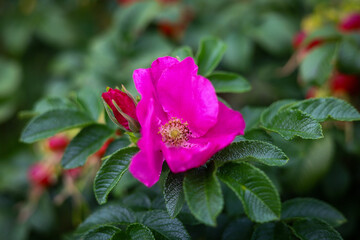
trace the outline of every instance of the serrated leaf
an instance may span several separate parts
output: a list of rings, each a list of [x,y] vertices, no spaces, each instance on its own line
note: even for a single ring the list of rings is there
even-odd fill
[[[348,103],[343,100],[335,98],[315,98],[301,101],[300,101],[291,106],[292,109],[298,109],[310,115],[316,120],[322,122],[329,119],[332,119],[340,121],[349,121],[360,120],[360,113],[352,106]]]
[[[170,216],[174,218],[181,210],[185,201],[184,197],[183,186],[184,174],[180,173],[179,174],[175,174],[171,172],[170,171],[166,179],[164,188],[163,193],[166,207],[168,212]]]
[[[277,191],[273,184],[269,179],[262,171],[248,163],[227,163],[219,169],[217,174],[219,178],[233,190],[240,199],[243,205],[245,212],[249,218],[256,222],[266,222],[280,219],[281,206],[279,196]]]
[[[55,135],[57,133],[67,130],[88,125],[94,122],[92,119],[83,112],[77,110],[63,109],[59,109],[46,112],[32,119],[27,125],[23,131],[20,139],[22,142],[29,143]]]
[[[270,166],[281,166],[287,163],[288,159],[284,152],[277,147],[269,143],[255,140],[246,140],[244,141],[236,142],[227,147],[214,155],[212,158],[215,162],[218,167],[228,162],[256,161]]]
[[[200,221],[208,225],[215,226],[216,224],[216,218],[221,211],[223,207],[223,198],[219,181],[215,175],[215,169],[214,165],[211,165],[207,168],[200,168],[191,170],[186,173],[183,185],[184,192],[185,198],[190,210],[195,217]]]
[[[304,82],[308,84],[314,84],[321,85],[325,83],[329,78],[331,74],[333,69],[333,65],[332,63],[334,59],[336,52],[337,46],[333,43],[327,43],[318,47],[310,52],[305,58],[302,62],[300,66],[300,74]]]
[[[170,240],[184,240],[191,239],[187,232],[182,223],[178,219],[174,218],[170,218],[167,212],[159,210],[154,210],[138,214],[138,218],[139,218],[138,222],[143,224],[149,228],[153,231],[159,234],[164,238]]]
[[[171,56],[180,58],[182,60],[186,58],[187,57],[193,57],[192,49],[188,46],[184,46],[180,47],[176,49],[172,52]]]
[[[199,75],[206,76],[210,74],[217,66],[219,64],[226,49],[226,45],[223,42],[216,38],[206,38],[201,41],[199,49],[197,53],[197,57],[198,73]]]
[[[299,220],[295,220],[291,227],[293,230],[294,234],[302,240],[317,240],[321,239],[332,240],[342,240],[341,236],[336,230],[326,223],[322,221],[315,219],[303,219]]]
[[[212,74],[208,76],[208,78],[212,83],[217,93],[222,93],[226,92],[231,93],[241,93],[246,92],[251,90],[251,86],[247,80],[241,76],[235,73],[219,72],[213,72]]]
[[[116,139],[112,142],[109,145],[105,152],[104,157],[112,154],[119,150],[128,146],[129,146],[130,142],[128,138],[124,136],[120,136],[122,137]]]
[[[62,158],[61,164],[65,169],[73,168],[84,165],[88,157],[89,156],[94,153],[101,148],[108,138],[113,134],[113,130],[109,129],[106,125],[95,124],[84,128],[80,131],[70,143],[66,149]]]
[[[139,151],[137,147],[130,147],[124,148],[119,150],[113,154],[107,159],[103,163],[95,178],[94,185],[94,190],[95,196],[99,204],[103,204],[107,202],[107,197],[110,192],[116,185],[127,170],[130,163],[132,157]]]
[[[298,198],[292,199],[287,201],[283,203],[282,208],[282,213],[281,218],[285,220],[295,218],[303,218],[307,217],[320,219],[335,227],[339,226],[345,222],[347,222],[345,218],[339,211],[328,204],[322,201],[316,199],[308,198]]]
[[[289,109],[278,112],[274,117],[273,116],[270,120],[262,118],[262,127],[270,131],[276,132],[280,134],[284,139],[289,140],[297,136],[306,139],[318,139],[323,137],[321,125],[317,121],[307,114],[301,111],[294,109]]]
[[[280,222],[268,222],[270,223],[266,223],[262,224],[256,228],[252,236],[251,240],[293,240],[292,232],[291,231],[284,223]]]
[[[99,98],[94,90],[90,88],[83,88],[79,91],[78,96],[78,100],[81,105],[88,114],[90,116],[95,120],[96,120],[100,117],[99,116],[103,110],[103,107]]]
[[[83,239],[86,240],[108,240],[112,238],[116,233],[122,231],[118,228],[110,225],[106,225],[104,226],[100,226],[87,232]]]
[[[134,223],[129,225],[126,230],[126,233],[129,239],[130,240],[155,240],[155,238],[152,233],[150,229],[143,225],[138,223]]]
[[[93,213],[81,224],[79,226],[75,232],[76,235],[82,235],[87,232],[91,229],[98,227],[102,225],[125,224],[132,223],[136,222],[135,213],[129,209],[123,207],[118,205],[113,204],[109,204],[99,209]]]

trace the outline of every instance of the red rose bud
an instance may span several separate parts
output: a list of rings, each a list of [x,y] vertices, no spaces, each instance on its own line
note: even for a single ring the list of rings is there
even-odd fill
[[[68,169],[64,170],[64,173],[65,175],[71,177],[69,178],[75,179],[79,177],[82,171],[82,167],[76,167],[78,168]]]
[[[347,94],[355,95],[360,92],[360,81],[357,76],[351,75],[347,75],[340,73],[335,73],[331,80],[331,88],[334,93],[349,93]]]
[[[136,113],[136,105],[137,103],[134,97],[123,87],[122,92],[118,89],[114,89],[108,88],[108,91],[103,93],[102,97],[104,101],[105,108],[111,120],[121,128],[128,131],[138,132],[140,128],[137,118]],[[112,109],[112,114],[109,109],[108,106]]]
[[[38,162],[31,166],[28,171],[28,178],[31,183],[36,186],[44,187],[45,188],[50,186],[55,183],[55,177],[53,169],[50,167],[40,162]]]
[[[293,48],[295,49],[299,48],[307,36],[307,35],[304,31],[300,31],[294,35],[292,42]]]
[[[49,149],[55,152],[57,152],[64,151],[68,144],[69,144],[69,140],[66,136],[62,135],[56,135],[58,136],[54,136],[48,139],[47,142]]]
[[[340,22],[339,27],[340,30],[345,32],[350,31],[360,30],[360,13],[354,13],[349,15]]]
[[[100,158],[102,158],[104,155],[107,149],[111,142],[112,143],[114,140],[114,138],[109,138],[103,145],[94,155],[95,155]]]

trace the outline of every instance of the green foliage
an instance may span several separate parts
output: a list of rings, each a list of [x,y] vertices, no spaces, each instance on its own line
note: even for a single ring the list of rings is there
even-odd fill
[[[220,166],[228,162],[232,162],[253,161],[262,163],[271,166],[281,166],[287,163],[288,158],[279,148],[269,143],[260,141],[247,140],[234,143],[227,147],[223,150],[214,155],[212,158],[215,161],[216,165]]]
[[[164,197],[166,206],[168,212],[171,217],[176,217],[177,215],[181,210],[185,201],[183,189],[183,186],[184,174],[180,173],[179,174],[175,174],[170,171],[166,179],[163,192]]]
[[[116,185],[120,180],[123,175],[127,170],[130,163],[131,158],[138,152],[138,148],[134,147],[125,148],[121,149],[114,153],[102,163],[102,165],[95,178],[94,185],[94,190],[95,196],[100,205],[106,203],[107,197],[110,192]]]
[[[126,230],[126,233],[129,238],[129,240],[135,240],[139,239],[148,240],[155,240],[155,238],[151,231],[144,225],[137,223],[133,223],[128,226]]]
[[[221,60],[223,55],[224,54],[226,49],[226,45],[221,41],[215,38],[206,38],[201,41],[199,49],[196,56],[197,62],[199,68],[198,70],[198,74],[203,76],[207,76],[214,70]]]
[[[283,203],[282,208],[282,213],[281,218],[284,220],[308,217],[313,218],[321,219],[329,224],[334,227],[340,226],[342,224],[346,221],[345,217],[337,210],[328,204],[319,200],[308,198],[298,198],[292,199],[287,201]]]
[[[103,225],[105,226],[100,226],[91,230],[84,236],[84,240],[105,240],[112,239],[113,236],[117,233],[121,231],[119,228],[109,225]]]
[[[195,169],[187,172],[185,176],[183,187],[186,201],[191,211],[198,220],[204,223],[212,226],[216,226],[216,218],[221,211],[223,207],[223,198],[220,185],[216,176],[215,175],[215,169],[212,164],[209,168],[205,168]]]
[[[44,113],[32,119],[25,128],[22,133],[20,140],[27,143],[31,143],[45,138],[50,137],[60,132],[71,129],[85,126],[94,123],[94,121],[88,115],[83,112],[78,110],[62,109],[52,110]]]
[[[241,163],[237,164],[233,163],[229,163],[220,168],[217,175],[225,183],[233,190],[240,199],[247,215],[252,221],[259,222],[266,222],[280,219],[281,207],[279,196],[277,190],[267,176],[259,169],[247,163]]]
[[[349,74],[360,74],[360,35],[358,34],[351,34],[343,39],[343,40],[340,44],[338,53],[337,58],[337,66],[341,72]]]
[[[299,220],[295,220],[291,227],[295,235],[302,240],[313,240],[322,239],[337,240],[341,240],[342,238],[339,233],[335,230],[329,225],[322,221],[315,219],[303,219]]]
[[[180,47],[174,50],[171,55],[174,57],[177,57],[181,59],[181,60],[186,59],[184,58],[191,56],[189,57],[193,57],[193,53],[191,48],[188,46],[182,46],[184,47]]]
[[[246,92],[251,90],[251,87],[249,83],[243,77],[239,75],[234,73],[220,72],[213,72],[212,74],[208,76],[208,78],[212,83],[215,88],[215,91],[218,93],[228,92],[231,93],[239,93]]]
[[[251,240],[292,240],[293,238],[291,230],[284,223],[280,222],[268,222],[270,223],[266,223],[262,224],[256,228],[252,236]]]

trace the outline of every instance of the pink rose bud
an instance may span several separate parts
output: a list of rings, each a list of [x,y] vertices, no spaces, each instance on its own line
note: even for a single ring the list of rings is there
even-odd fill
[[[28,178],[31,184],[45,188],[50,186],[55,183],[55,177],[54,172],[52,168],[40,162],[38,162],[31,166],[28,171]]]
[[[124,130],[129,131],[138,132],[140,128],[139,125],[136,113],[136,105],[137,103],[134,97],[123,87],[123,92],[118,89],[114,89],[108,88],[107,92],[105,92],[101,95],[104,101],[105,108],[111,120],[121,128]],[[110,107],[113,113],[111,113],[108,107]]]
[[[50,150],[56,152],[60,152],[64,151],[68,144],[69,144],[69,140],[66,136],[62,135],[57,135],[48,139],[47,142],[48,146]]]
[[[360,13],[354,13],[349,15],[340,22],[339,27],[340,30],[345,32],[350,31],[360,30]]]

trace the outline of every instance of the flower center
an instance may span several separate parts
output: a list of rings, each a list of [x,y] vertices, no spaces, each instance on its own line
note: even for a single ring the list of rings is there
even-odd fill
[[[188,127],[188,123],[186,122],[184,123],[179,119],[175,117],[172,117],[166,124],[162,125],[159,129],[159,133],[162,137],[162,141],[168,145],[174,147],[187,147],[188,145],[187,143],[191,134],[191,132]]]

